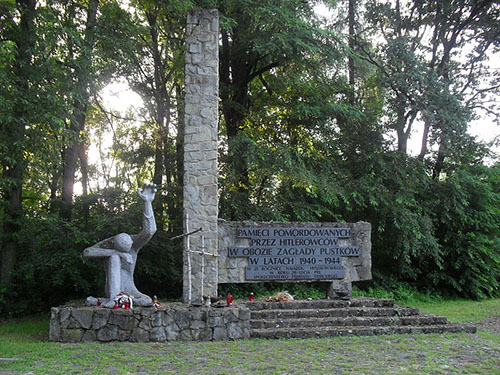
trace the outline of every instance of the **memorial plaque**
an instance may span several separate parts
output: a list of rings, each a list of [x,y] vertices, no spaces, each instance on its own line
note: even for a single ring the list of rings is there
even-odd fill
[[[348,239],[351,235],[351,228],[330,227],[243,227],[236,230],[237,238],[248,240],[249,246],[228,247],[228,257],[248,257],[248,265],[245,272],[245,280],[318,280],[339,279],[344,278],[345,273],[341,257],[351,257],[360,255],[360,247],[356,245],[342,246],[340,239]]]
[[[295,247],[288,248],[286,247],[228,247],[228,257],[242,257],[257,256],[261,257],[292,256],[359,256],[360,252],[359,246],[333,247],[303,247],[305,248]]]
[[[342,265],[337,265],[332,267],[320,266],[312,266],[308,265],[302,266],[291,266],[284,265],[280,266],[250,266],[246,267],[246,280],[309,280],[332,279],[339,279],[344,278],[345,274],[344,269]]]
[[[249,265],[317,265],[329,265],[342,264],[341,257],[339,256],[310,256],[306,257],[248,257]]]
[[[279,228],[260,227],[245,227],[237,229],[237,238],[281,238],[283,239],[290,238],[294,239],[299,238],[348,238],[351,234],[351,228],[321,227],[315,227],[311,228],[301,227]]]

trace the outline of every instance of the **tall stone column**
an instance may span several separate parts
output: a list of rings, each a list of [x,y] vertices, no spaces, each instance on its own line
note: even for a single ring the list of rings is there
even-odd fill
[[[202,296],[216,296],[218,276],[217,258],[213,256],[198,254],[202,251],[212,254],[217,254],[218,244],[217,226],[218,210],[218,175],[217,152],[218,114],[218,49],[219,19],[217,10],[195,9],[188,15],[186,33],[185,103],[184,168],[184,233],[200,229],[202,230],[185,238],[183,277],[183,299],[185,303],[202,303]]]

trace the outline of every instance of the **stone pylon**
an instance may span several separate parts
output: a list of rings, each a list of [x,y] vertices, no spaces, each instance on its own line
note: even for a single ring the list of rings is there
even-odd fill
[[[217,151],[218,119],[218,85],[219,79],[218,70],[219,60],[218,55],[219,19],[217,10],[194,9],[188,16],[186,31],[185,102],[184,163],[184,234],[202,228],[199,232],[185,237],[183,277],[183,299],[185,303],[202,303],[202,296],[217,296],[218,271],[216,254],[218,247],[217,222],[218,214],[218,174]],[[206,252],[213,255],[203,255],[199,252]]]

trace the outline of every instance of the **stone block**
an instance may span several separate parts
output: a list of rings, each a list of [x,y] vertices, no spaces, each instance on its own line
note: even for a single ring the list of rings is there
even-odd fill
[[[152,327],[151,321],[149,316],[145,317],[143,317],[139,323],[138,327],[144,330],[149,331],[153,328]]]
[[[150,318],[152,327],[156,327],[163,326],[164,315],[165,315],[163,311],[158,311],[158,312],[151,314]]]
[[[96,342],[97,340],[97,339],[95,331],[91,330],[86,330],[88,331],[85,331],[81,340],[83,342]]]
[[[198,41],[203,42],[213,42],[214,34],[212,33],[205,32],[201,34],[197,37],[197,39]]]
[[[204,63],[205,66],[213,68],[217,68],[219,64],[219,63],[218,59],[214,58],[209,58],[205,60]]]
[[[195,341],[211,341],[212,339],[212,329],[208,328],[203,328],[205,329],[192,329],[191,332],[192,339]]]
[[[98,341],[106,342],[119,340],[118,339],[118,327],[108,325],[98,330],[96,336]]]
[[[186,161],[199,161],[203,160],[204,156],[201,152],[188,152],[190,153],[186,153],[185,156],[184,155]]]
[[[228,338],[232,340],[244,338],[242,328],[240,324],[235,322],[236,323],[228,323],[227,328],[227,334]]]
[[[191,321],[189,328],[195,330],[203,329],[207,327],[207,323],[200,320],[195,320]]]
[[[199,22],[200,13],[199,10],[195,9],[187,15],[187,24],[192,26],[194,24],[198,24]]]
[[[84,334],[84,330],[80,329],[63,329],[61,332],[61,338],[63,342],[79,342],[81,341]]]
[[[188,92],[185,96],[185,103],[191,103],[195,104],[200,103],[200,99],[201,99],[200,95],[189,93]],[[198,78],[194,78],[190,79],[192,80],[199,83],[201,82],[201,78],[199,77]]]
[[[217,160],[218,154],[219,153],[215,150],[211,151],[206,151],[204,152],[204,156],[205,160],[209,161],[212,160]]]
[[[60,309],[59,314],[59,319],[60,323],[63,323],[65,321],[70,317],[71,313],[71,308],[66,308],[64,307]]]
[[[186,74],[199,74],[198,70],[198,66],[196,65],[186,65],[185,70]],[[186,113],[191,113],[187,111],[186,109]]]
[[[64,329],[78,329],[82,328],[78,322],[71,316],[62,322],[61,323],[61,328]]]
[[[91,327],[92,323],[93,313],[93,309],[87,308],[74,308],[71,313],[72,317],[76,320],[81,328],[88,329]]]
[[[200,116],[205,119],[213,119],[213,113],[211,108],[209,108],[203,107],[200,112]]]
[[[129,341],[131,335],[131,331],[127,330],[120,330],[119,328],[118,333],[118,340],[122,342],[127,341]]]
[[[136,326],[133,330],[131,335],[129,341],[134,342],[149,342],[150,340],[150,335],[148,330],[142,329]]]
[[[210,26],[211,18],[204,15],[202,16],[201,17],[200,23],[201,25],[201,31],[202,29],[204,33],[210,30]]]
[[[193,65],[197,65],[203,63],[203,55],[200,53],[193,53],[188,56],[191,56],[191,62]]]
[[[249,321],[251,316],[251,313],[250,309],[246,308],[240,308],[239,315],[239,319],[242,321]]]
[[[155,342],[164,342],[167,340],[167,336],[164,327],[155,327],[151,330],[150,337],[150,341]]]
[[[204,186],[209,185],[215,187],[217,187],[216,177],[211,175],[202,175],[197,178],[197,182],[198,186]]]
[[[219,33],[219,21],[218,17],[215,17],[215,14],[211,21],[210,26],[211,31]]]
[[[231,307],[228,312],[224,316],[224,323],[230,323],[237,322],[239,321],[238,314],[239,316],[239,311],[237,308],[233,307]]]
[[[227,330],[225,326],[221,327],[217,326],[218,327],[213,328],[213,340],[219,341],[220,340],[225,340],[228,338],[228,334]]]
[[[133,314],[122,314],[112,313],[108,321],[109,325],[115,325],[119,328],[123,330],[132,330],[137,324],[137,320]]]
[[[94,312],[93,317],[92,324],[92,328],[93,330],[97,330],[105,326],[109,318],[111,311],[103,308],[104,309],[99,309]]]
[[[60,323],[56,320],[51,320],[49,326],[49,341],[55,341],[53,342],[60,341],[61,339],[61,330]]]
[[[210,327],[220,327],[224,326],[224,319],[220,316],[209,316],[207,319],[207,326]]]
[[[189,85],[187,89],[186,88],[188,94],[198,94],[202,93],[202,90],[200,85],[192,84],[190,85]],[[189,104],[193,104],[195,103],[191,103]]]
[[[165,328],[166,338],[167,341],[177,341],[179,337],[180,334],[177,326],[175,325],[170,325]]]
[[[193,53],[200,53],[201,51],[201,44],[199,43],[191,43],[188,48],[188,52]]]
[[[185,310],[179,310],[175,312],[174,319],[175,322],[181,331],[188,328],[191,322],[190,315],[189,311]]]
[[[192,330],[186,329],[180,332],[178,339],[182,341],[193,341],[193,337],[191,331]]]

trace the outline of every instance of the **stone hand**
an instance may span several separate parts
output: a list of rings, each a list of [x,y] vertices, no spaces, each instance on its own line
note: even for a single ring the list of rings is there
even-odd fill
[[[154,200],[156,189],[156,185],[145,185],[142,189],[138,189],[138,194],[142,200],[147,201],[145,202],[150,202]]]

